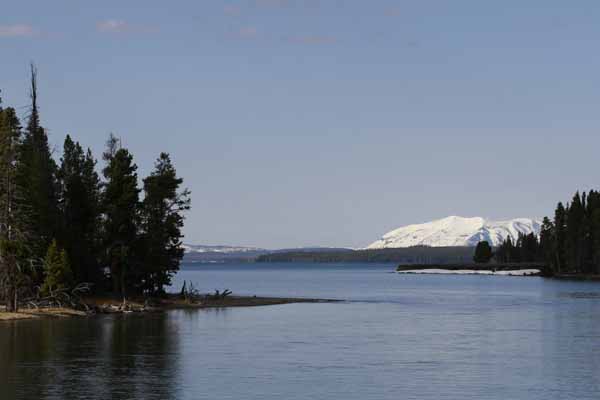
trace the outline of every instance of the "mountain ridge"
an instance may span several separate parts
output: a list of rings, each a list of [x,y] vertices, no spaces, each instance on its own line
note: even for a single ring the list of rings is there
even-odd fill
[[[451,216],[429,222],[404,226],[393,230],[385,234],[378,240],[370,244],[366,249],[403,248],[417,246],[444,247],[476,246],[479,241],[487,241],[493,246],[498,246],[509,237],[514,241],[520,233],[527,234],[534,233],[539,236],[541,221],[530,218],[519,218],[499,221],[478,217],[467,218],[458,216]]]

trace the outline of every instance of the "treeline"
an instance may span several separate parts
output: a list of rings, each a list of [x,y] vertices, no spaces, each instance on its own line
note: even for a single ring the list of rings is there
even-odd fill
[[[545,218],[542,225],[540,237],[540,245],[543,249],[544,259],[548,266],[548,273],[554,275],[595,275],[600,274],[600,192],[592,190],[588,193],[576,193],[570,202],[565,205],[558,203],[553,220]]]
[[[514,243],[510,236],[497,248],[494,254],[495,261],[499,263],[543,263],[545,260],[544,251],[538,237],[535,233],[526,234],[519,232],[517,239]]]
[[[144,178],[140,187],[135,163],[132,155],[115,136],[110,135],[104,154],[101,175],[97,172],[97,162],[90,150],[86,150],[69,136],[64,140],[62,157],[57,161],[52,157],[46,130],[41,124],[35,67],[31,66],[30,113],[23,127],[14,108],[0,106],[0,293],[9,311],[17,310],[21,298],[75,287],[78,283],[88,283],[95,292],[112,292],[124,297],[131,294],[155,295],[161,293],[179,267],[183,252],[181,246],[183,215],[190,207],[190,191],[184,189],[168,154],[160,154],[150,175]]]
[[[528,235],[520,235],[514,244],[510,237],[500,246],[496,249],[494,257],[497,262],[511,263],[526,262],[541,262],[545,264],[544,274],[548,276],[563,275],[600,275],[600,192],[592,190],[588,193],[576,193],[573,197],[571,202],[564,205],[561,201],[557,206],[552,221],[549,217],[544,218],[539,237],[533,233]]]
[[[256,260],[258,262],[309,262],[320,263],[343,262],[389,263],[414,264],[441,264],[471,262],[473,255],[473,248],[469,247],[440,247],[416,246],[415,247],[365,250],[343,250],[321,251],[296,251],[272,253],[259,256]]]

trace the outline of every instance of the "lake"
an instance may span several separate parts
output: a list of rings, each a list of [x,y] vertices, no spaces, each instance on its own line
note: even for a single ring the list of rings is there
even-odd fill
[[[180,288],[184,279],[204,291],[229,288],[236,294],[333,298],[347,300],[341,303],[301,304],[248,308],[175,311],[160,314],[105,316],[76,319],[8,322],[0,324],[0,399],[341,399],[496,399],[501,400],[598,399],[600,395],[600,283],[555,281],[531,277],[407,275],[393,274],[394,265],[241,264],[185,266],[174,281],[174,291]]]

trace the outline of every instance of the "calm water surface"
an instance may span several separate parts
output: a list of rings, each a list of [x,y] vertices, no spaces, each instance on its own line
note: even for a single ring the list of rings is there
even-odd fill
[[[400,275],[390,273],[394,266],[352,265],[295,265],[272,265],[189,266],[179,273],[173,287],[178,290],[184,280],[191,281],[203,291],[228,288],[239,294],[339,298],[347,302],[331,304],[298,304],[266,307],[172,312],[154,315],[103,316],[80,319],[11,322],[0,324],[0,399],[395,399],[600,399],[600,283],[558,282],[538,278]]]

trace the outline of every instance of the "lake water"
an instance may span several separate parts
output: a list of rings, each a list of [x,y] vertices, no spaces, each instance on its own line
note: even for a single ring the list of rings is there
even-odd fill
[[[100,316],[80,319],[21,321],[0,324],[0,399],[337,399],[496,399],[501,400],[600,399],[600,283],[555,281],[538,278],[478,276],[396,275],[391,265],[281,265],[189,266],[180,272],[173,286],[178,289],[185,278],[204,291],[228,288],[239,294],[316,297],[344,299],[343,303],[282,305],[268,307],[180,311],[150,315]]]

